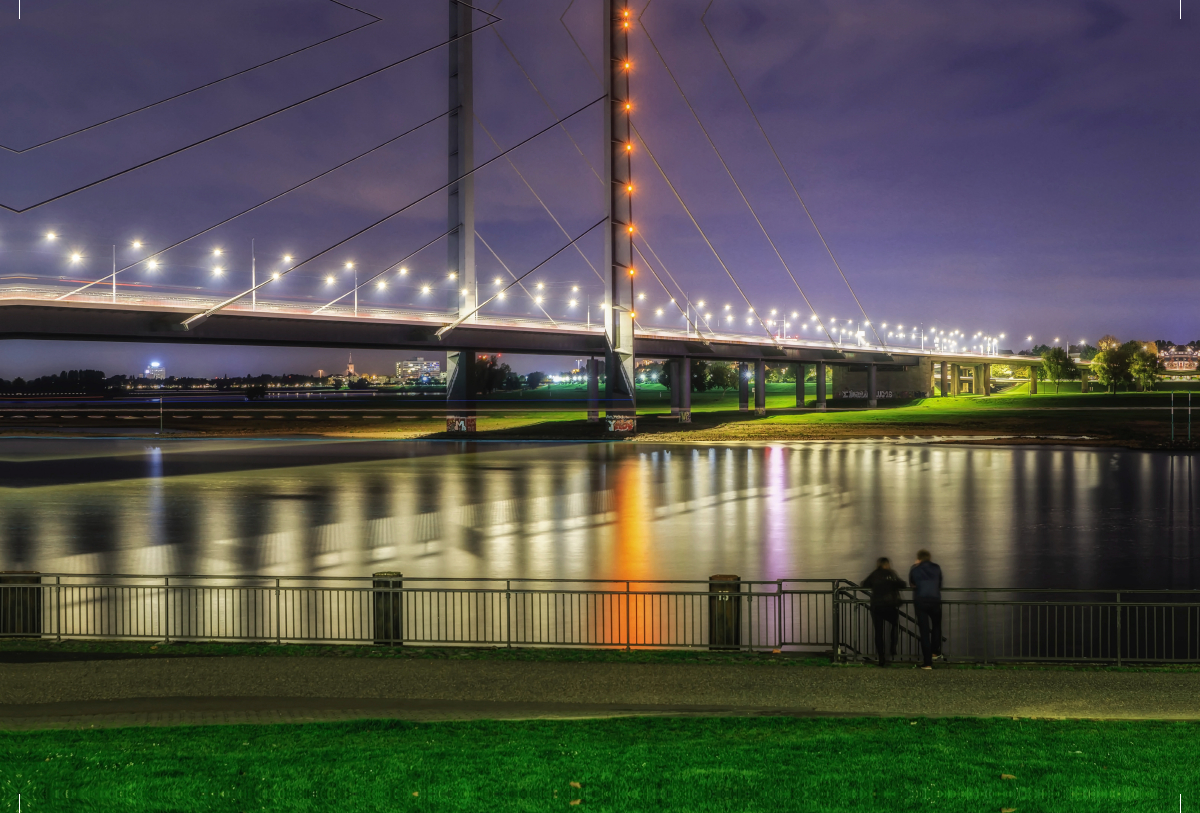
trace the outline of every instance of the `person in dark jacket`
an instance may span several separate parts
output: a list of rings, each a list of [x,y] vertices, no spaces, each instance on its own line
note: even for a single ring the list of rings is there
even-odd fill
[[[871,592],[870,609],[874,625],[876,649],[879,667],[886,667],[890,661],[894,660],[898,639],[899,610],[902,600],[899,591],[906,586],[903,579],[894,572],[888,558],[882,557],[877,560],[877,568],[863,580],[863,587]],[[890,635],[885,634],[884,625],[890,625]]]
[[[931,561],[931,553],[926,550],[920,550],[917,555],[917,560],[909,571],[909,582],[913,590],[913,604],[918,623],[922,656],[922,669],[932,669],[932,660],[941,658],[942,626],[942,603],[941,599],[942,577],[941,567]]]

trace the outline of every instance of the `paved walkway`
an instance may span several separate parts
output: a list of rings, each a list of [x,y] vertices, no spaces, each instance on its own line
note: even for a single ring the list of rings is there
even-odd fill
[[[1200,672],[1075,672],[1060,670],[933,670],[746,665],[742,666],[310,658],[300,657],[179,657],[76,662],[0,664],[0,729],[24,728],[284,722],[371,718],[424,720],[498,718],[555,718],[653,714],[994,716],[1200,720]]]

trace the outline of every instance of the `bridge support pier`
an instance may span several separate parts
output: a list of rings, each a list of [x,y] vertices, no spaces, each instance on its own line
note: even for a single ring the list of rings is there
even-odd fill
[[[946,398],[949,394],[948,389],[948,370],[949,364],[944,361],[940,363],[940,395]]]
[[[1033,366],[1027,367],[1030,379],[1029,390],[1029,395],[1036,395],[1038,390],[1037,379],[1036,372],[1037,374],[1037,368]]]
[[[749,397],[748,364],[745,362],[738,362],[738,371],[739,411],[748,411],[749,405]]]
[[[679,376],[672,375],[672,387],[674,395],[676,379],[678,381],[678,419],[680,423],[691,423],[691,400],[690,357],[685,357],[676,361],[676,370]]]
[[[804,408],[806,403],[806,386],[805,382],[807,365],[800,363],[796,365],[797,369],[796,376],[796,408]]]
[[[599,395],[598,362],[597,358],[593,357],[586,360],[587,390],[587,419],[589,423],[599,423]]]
[[[759,359],[755,363],[755,414],[758,416],[766,416],[766,375],[765,360]]]
[[[680,389],[678,385],[678,378],[681,365],[678,359],[668,359],[665,366],[668,373],[671,415],[677,417],[679,413],[680,403]]]
[[[868,365],[868,405],[871,407],[877,407],[877,365],[873,363]]]
[[[951,371],[952,380],[951,389],[951,394],[955,397],[960,396],[962,389],[961,372],[961,368],[959,364],[951,364]]]
[[[985,396],[990,396],[992,393],[991,378],[991,364],[983,364],[981,367],[981,394]]]
[[[827,407],[827,370],[825,361],[820,361],[816,363],[816,409],[824,411]]]
[[[472,349],[447,352],[447,401],[446,432],[452,434],[473,434],[476,430],[475,398],[476,394],[475,366],[476,352]]]

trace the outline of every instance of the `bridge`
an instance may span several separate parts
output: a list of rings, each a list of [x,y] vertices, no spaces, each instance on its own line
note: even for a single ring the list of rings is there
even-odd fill
[[[990,366],[1033,367],[1037,358],[998,353],[998,339],[912,328],[886,335],[872,323],[744,93],[742,97],[860,313],[839,328],[817,313],[651,36],[626,0],[602,0],[602,96],[572,113],[542,129],[485,161],[475,161],[474,42],[501,19],[458,0],[449,0],[449,37],[439,45],[448,55],[448,110],[431,121],[446,119],[447,182],[361,231],[304,258],[291,258],[259,275],[252,255],[249,286],[222,295],[177,285],[130,283],[128,270],[155,266],[165,253],[247,213],[239,213],[167,247],[141,253],[135,261],[119,268],[113,246],[111,272],[91,279],[11,275],[0,278],[0,339],[165,342],[201,344],[377,348],[447,353],[447,431],[474,432],[474,360],[479,353],[523,353],[588,359],[589,418],[598,421],[603,410],[609,431],[626,434],[636,428],[636,367],[638,359],[661,359],[672,365],[672,402],[681,421],[690,421],[690,364],[695,360],[739,362],[742,406],[747,409],[751,381],[756,411],[765,412],[766,365],[799,364],[797,404],[802,407],[806,365],[816,368],[817,410],[827,407],[827,368],[832,368],[834,393],[863,397],[874,407],[880,397],[962,393],[962,373],[970,368],[975,393],[990,395]],[[634,124],[631,88],[635,73],[629,42],[640,26],[808,309],[807,321],[798,309],[788,317],[755,305],[735,272],[718,251]],[[606,190],[606,209],[590,228],[572,235],[562,225],[509,157],[516,149],[553,130],[593,104],[602,107],[604,161],[597,173]],[[474,178],[480,169],[502,158],[508,162],[562,232],[566,244],[532,268],[498,277],[489,285],[477,276]],[[746,305],[744,318],[691,299],[640,232],[633,218],[634,162],[644,155],[663,178]],[[353,287],[329,300],[276,294],[279,281],[420,202],[445,195],[447,206],[446,230],[382,271],[354,275]],[[543,305],[542,284],[525,280],[568,249],[579,254],[602,282],[594,313],[590,300],[584,317],[554,318]],[[439,241],[446,242],[446,284],[425,294],[446,296],[447,308],[360,304],[360,294],[408,272],[403,264]],[[638,311],[642,278],[660,287],[684,323],[673,327]],[[507,296],[525,296],[540,314],[504,316],[493,307]],[[602,235],[603,259],[598,268],[578,246],[593,231]],[[250,212],[379,148],[374,148],[245,211]],[[508,53],[534,84],[511,47]]]

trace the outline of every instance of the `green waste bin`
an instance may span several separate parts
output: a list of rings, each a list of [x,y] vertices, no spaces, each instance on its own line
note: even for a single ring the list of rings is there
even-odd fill
[[[709,639],[710,649],[740,649],[740,621],[741,611],[740,594],[741,590],[740,576],[724,574],[710,576],[709,589]]]
[[[34,571],[0,571],[0,636],[11,637],[40,637],[42,633],[42,586],[41,575]]]
[[[374,643],[385,645],[403,645],[403,593],[397,592],[403,587],[401,572],[380,572],[373,575]]]

